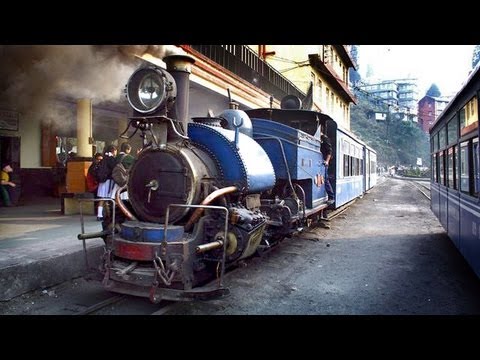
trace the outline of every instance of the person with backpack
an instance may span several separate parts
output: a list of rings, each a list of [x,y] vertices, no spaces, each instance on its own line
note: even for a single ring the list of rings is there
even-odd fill
[[[94,193],[96,198],[98,186],[98,181],[95,175],[97,171],[100,162],[103,158],[103,155],[100,153],[96,153],[93,158],[93,161],[88,170],[87,173],[86,183],[88,191]]]
[[[112,190],[114,186],[114,182],[112,178],[112,171],[116,164],[117,147],[112,144],[107,147],[102,160],[99,162],[98,167],[95,172],[95,176],[99,184],[98,183],[97,198],[107,198],[111,197]],[[103,215],[104,201],[100,201],[97,210],[97,221],[103,221]]]
[[[132,148],[130,144],[126,143],[122,143],[120,149],[120,153],[116,157],[116,164],[114,168],[112,173],[112,177],[115,183],[113,189],[111,193],[111,198],[115,198],[116,193],[119,188],[125,185],[128,180],[128,173],[135,160],[135,159],[130,153]],[[128,194],[129,193],[125,192],[120,195],[121,200],[128,200]]]
[[[96,197],[97,199],[98,183],[95,173],[96,173],[98,167],[100,162],[103,158],[103,154],[99,153],[95,153],[94,157],[93,155],[93,160],[87,172],[86,183],[87,191],[93,194],[95,199]],[[98,202],[94,202],[94,208],[96,212],[98,207]]]

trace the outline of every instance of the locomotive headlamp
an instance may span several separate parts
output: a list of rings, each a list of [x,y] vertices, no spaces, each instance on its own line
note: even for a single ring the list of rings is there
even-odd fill
[[[176,85],[172,76],[166,71],[162,69],[153,67],[139,69],[133,73],[128,82],[126,91],[128,101],[133,108],[137,111],[144,114],[152,113],[157,110],[167,109],[172,105],[176,95]]]

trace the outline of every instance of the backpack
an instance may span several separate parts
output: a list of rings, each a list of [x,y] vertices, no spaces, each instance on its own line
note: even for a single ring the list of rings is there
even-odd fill
[[[98,187],[98,183],[92,172],[89,171],[87,174],[86,180],[87,190],[90,192],[96,191]]]
[[[99,182],[97,183],[102,183],[106,181],[111,175],[110,173],[110,169],[108,165],[107,157],[106,155],[99,163],[97,167],[93,169],[95,178]]]
[[[121,187],[122,187],[127,184],[128,180],[128,171],[124,166],[122,163],[123,160],[126,155],[127,154],[123,154],[123,155],[113,169],[112,173],[112,177],[116,184],[117,184]]]

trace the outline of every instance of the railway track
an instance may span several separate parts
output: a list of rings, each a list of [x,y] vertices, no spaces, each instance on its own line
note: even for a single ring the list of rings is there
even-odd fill
[[[110,305],[121,302],[121,301],[125,300],[126,296],[122,295],[116,295],[118,296],[113,296],[109,298],[91,306],[78,313],[74,314],[75,315],[90,315]]]
[[[425,181],[409,181],[410,185],[418,190],[429,200],[431,200],[430,193],[430,188],[429,184],[427,185],[425,185]],[[427,193],[428,191],[428,195]]]
[[[121,308],[129,309],[131,306],[139,303],[141,299],[124,295],[116,295],[90,306],[74,315],[114,315],[123,313]],[[147,304],[141,312],[136,315],[164,315],[174,308],[177,303],[169,301],[163,301],[159,304]],[[118,309],[106,309],[110,306],[116,304]],[[153,307],[154,311],[151,311]]]

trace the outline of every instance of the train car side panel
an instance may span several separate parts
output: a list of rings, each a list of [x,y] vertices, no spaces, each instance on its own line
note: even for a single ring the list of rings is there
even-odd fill
[[[369,156],[369,166],[365,168],[368,173],[368,177],[369,181],[367,185],[367,190],[371,189],[373,187],[377,184],[377,155],[375,151],[367,146],[366,148]]]
[[[466,259],[477,275],[480,276],[480,208],[474,199],[468,196],[462,196],[460,203],[460,211],[459,216],[461,220],[461,224],[458,245],[457,247],[462,254]]]
[[[338,129],[336,140],[336,154],[338,154],[336,158],[337,174],[335,181],[335,185],[334,189],[336,193],[336,200],[335,205],[338,207],[347,203],[363,194],[365,179],[362,174],[364,161],[363,156],[362,145],[350,136]]]
[[[448,226],[448,233],[454,243],[458,244],[460,240],[460,206],[459,195],[457,191],[448,191],[448,214],[449,214],[447,222]]]
[[[480,174],[478,99],[480,95],[480,63],[473,71],[463,86],[438,117],[430,130],[432,168],[431,187],[431,208],[455,245],[477,275],[480,277]]]

